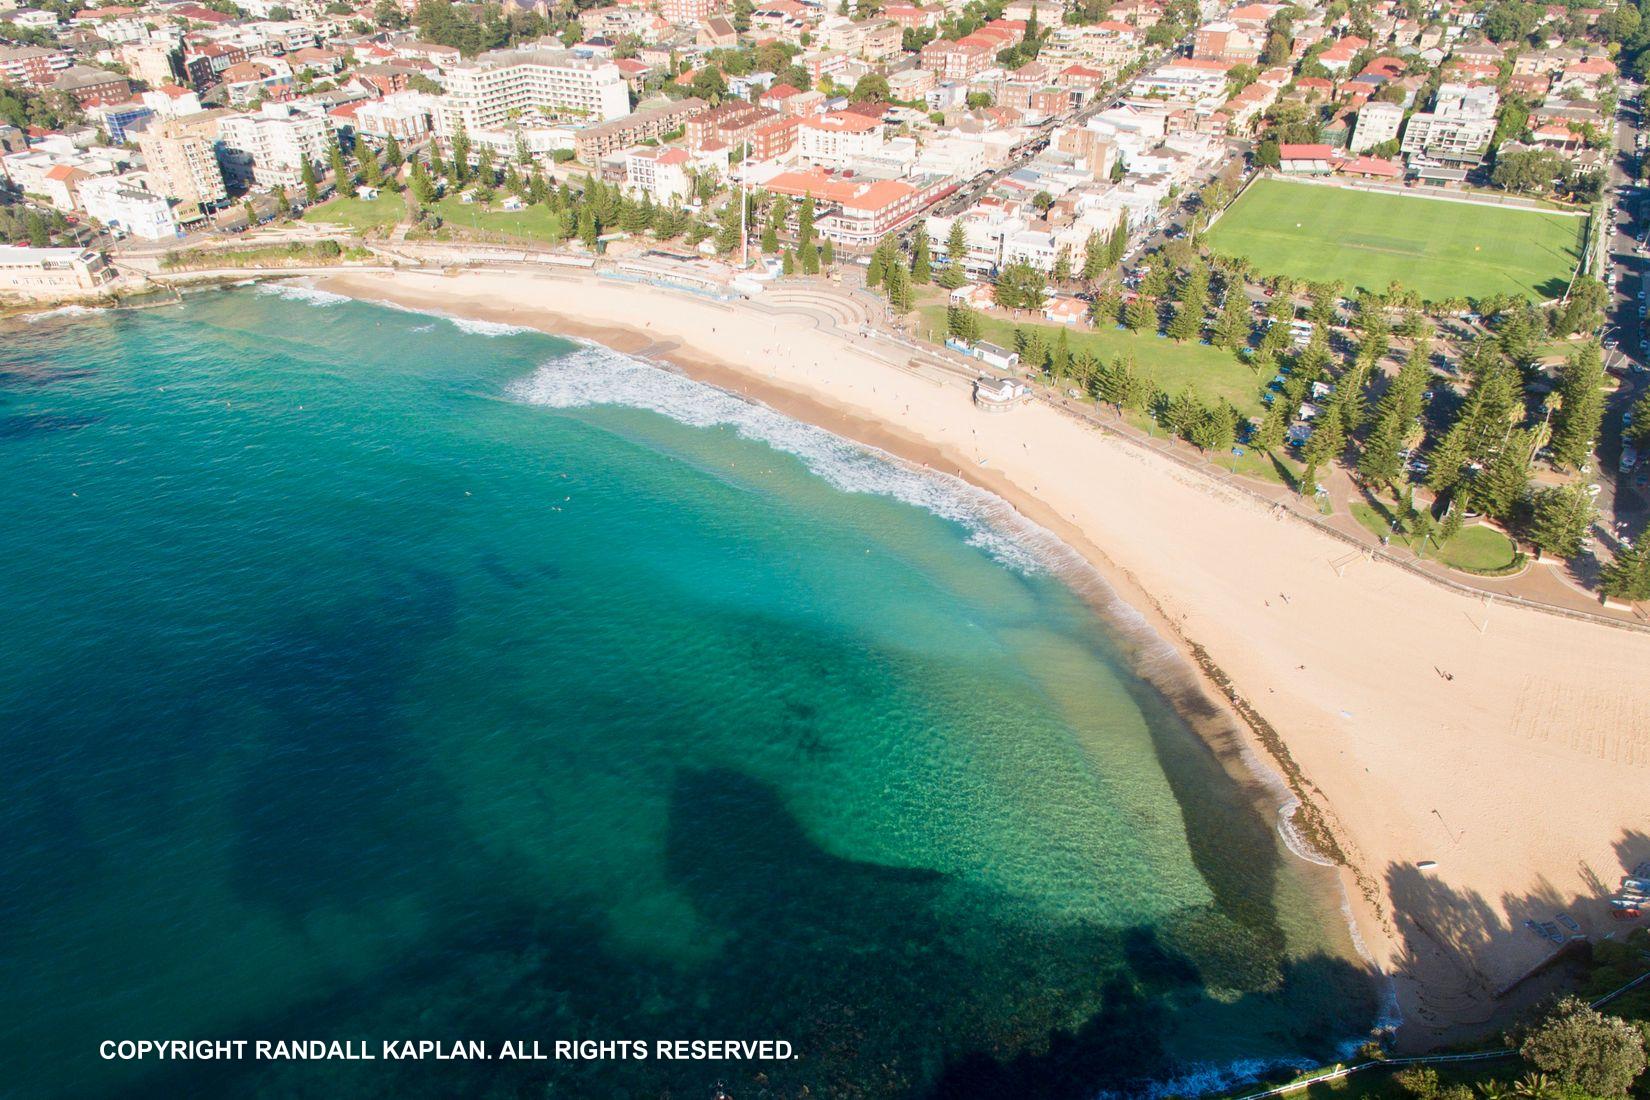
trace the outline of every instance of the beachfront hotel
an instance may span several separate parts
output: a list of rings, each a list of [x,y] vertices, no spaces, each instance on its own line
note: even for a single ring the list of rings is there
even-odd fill
[[[568,51],[527,49],[496,52],[453,66],[447,74],[447,94],[440,99],[437,127],[442,136],[451,136],[461,127],[471,132],[498,127],[525,113],[580,117],[592,122],[605,122],[625,116],[630,112],[629,90],[622,71],[609,61],[581,58]]]

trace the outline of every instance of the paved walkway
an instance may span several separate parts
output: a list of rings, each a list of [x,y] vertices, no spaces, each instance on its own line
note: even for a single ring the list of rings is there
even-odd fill
[[[1323,516],[1315,502],[1282,485],[1237,474],[1186,442],[1147,434],[1104,407],[1070,399],[1055,386],[1032,383],[1037,397],[1107,432],[1160,453],[1262,501],[1347,543],[1350,556],[1338,567],[1352,568],[1378,557],[1438,583],[1472,594],[1532,606],[1552,613],[1604,622],[1630,629],[1650,629],[1650,620],[1641,609],[1627,611],[1604,607],[1595,593],[1587,590],[1568,563],[1532,562],[1520,573],[1505,577],[1484,577],[1460,572],[1404,547],[1382,546],[1376,536],[1353,517],[1350,506],[1364,497],[1347,470],[1337,467],[1323,478],[1334,511]],[[867,322],[881,340],[868,348],[897,366],[909,369],[912,358],[971,383],[982,371],[978,364],[946,350],[886,330],[873,319]],[[796,297],[765,294],[755,302],[761,307],[813,316],[817,323],[845,335],[854,334],[836,323],[837,315],[858,306],[862,313],[873,309],[874,296],[864,291],[848,291],[827,283],[811,284],[807,302],[814,305],[833,297],[844,303],[835,310],[804,310]],[[1487,629],[1490,618],[1487,611],[1482,625]]]

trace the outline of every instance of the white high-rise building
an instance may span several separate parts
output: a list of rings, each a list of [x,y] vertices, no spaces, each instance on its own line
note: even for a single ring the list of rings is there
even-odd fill
[[[302,167],[306,159],[319,175],[330,160],[332,148],[336,140],[331,119],[325,114],[305,113],[286,103],[266,103],[258,113],[227,116],[219,121],[220,160],[231,176],[263,186],[295,186],[301,182]]]
[[[1397,139],[1405,113],[1402,105],[1381,101],[1370,101],[1359,110],[1355,129],[1349,145],[1350,152],[1363,153],[1374,147]]]
[[[532,49],[494,52],[453,66],[446,75],[446,95],[440,97],[436,128],[442,136],[451,136],[461,126],[468,131],[498,128],[512,121],[585,120],[593,124],[620,118],[630,112],[629,90],[622,71],[610,61],[580,58],[568,51]]]

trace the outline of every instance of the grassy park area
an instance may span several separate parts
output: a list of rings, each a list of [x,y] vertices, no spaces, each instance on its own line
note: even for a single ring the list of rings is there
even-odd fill
[[[561,217],[541,204],[529,205],[519,210],[505,210],[496,205],[491,208],[460,202],[456,196],[448,196],[434,203],[434,210],[446,224],[456,229],[468,229],[531,240],[554,243],[565,239]]]
[[[1188,387],[1205,400],[1226,399],[1246,415],[1260,415],[1262,408],[1260,399],[1261,379],[1228,351],[1192,341],[1181,343],[1151,334],[1110,327],[1098,330],[1075,326],[1067,331],[1072,352],[1087,352],[1108,363],[1120,357],[1133,360],[1136,368],[1151,378],[1159,389],[1172,395]],[[1015,323],[1001,317],[981,316],[981,333],[983,340],[1013,348],[1015,327],[1038,328],[1052,345],[1065,326],[1036,322]],[[920,311],[925,334],[930,329],[936,342],[944,340],[946,328],[946,307],[944,303],[922,307]]]
[[[1395,279],[1431,302],[1456,297],[1477,298],[1497,293],[1527,294],[1541,300],[1561,295],[1578,260],[1584,218],[1559,212],[1477,204],[1409,195],[1398,195],[1266,178],[1253,184],[1206,234],[1206,242],[1217,254],[1246,258],[1260,277],[1282,275],[1319,282],[1339,280],[1349,289],[1383,290]]]
[[[338,225],[363,233],[375,228],[388,228],[407,218],[407,210],[403,198],[399,193],[384,191],[374,198],[336,198],[306,210],[302,218],[307,223]]]
[[[1378,537],[1387,536],[1391,545],[1408,547],[1420,554],[1462,571],[1482,575],[1494,575],[1512,570],[1521,561],[1517,547],[1507,535],[1493,527],[1481,524],[1465,526],[1452,538],[1441,546],[1415,526],[1400,520],[1396,529],[1392,525],[1394,510],[1388,502],[1380,501],[1375,504],[1353,503],[1351,513],[1359,523]]]

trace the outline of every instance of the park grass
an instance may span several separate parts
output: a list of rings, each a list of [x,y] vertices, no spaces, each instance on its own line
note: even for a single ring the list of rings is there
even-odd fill
[[[1281,450],[1269,452],[1252,447],[1243,447],[1243,456],[1225,456],[1218,459],[1218,464],[1240,475],[1267,482],[1278,484],[1295,491],[1299,492],[1300,476],[1304,471],[1304,465],[1290,457]]]
[[[1399,518],[1395,506],[1378,499],[1373,502],[1356,502],[1351,505],[1351,513],[1358,523],[1378,538],[1387,537],[1390,545],[1410,548],[1420,555],[1430,557],[1456,570],[1481,575],[1497,575],[1510,572],[1522,564],[1522,556],[1511,538],[1494,527],[1478,524],[1463,527],[1455,536],[1440,546],[1433,537],[1422,533],[1416,524]]]
[[[1086,352],[1108,363],[1120,357],[1128,359],[1162,391],[1173,396],[1188,388],[1205,401],[1225,399],[1245,415],[1259,415],[1262,410],[1260,395],[1262,379],[1228,351],[1196,342],[1178,343],[1174,340],[1112,327],[1093,329],[1027,321],[1018,323],[1000,317],[981,316],[981,339],[1012,349],[1015,327],[1040,329],[1051,347],[1065,329],[1073,353]],[[946,330],[946,307],[942,304],[921,307],[922,324],[936,342],[943,341]]]
[[[531,204],[513,211],[462,203],[453,195],[436,201],[434,208],[445,224],[455,230],[473,229],[484,233],[544,242],[559,242],[565,238],[561,216],[541,204]]]
[[[1524,294],[1543,301],[1561,295],[1578,260],[1583,219],[1569,214],[1373,192],[1268,178],[1254,183],[1203,238],[1216,254],[1247,258],[1261,277],[1285,275],[1310,281],[1341,281],[1349,288],[1382,291],[1395,279],[1430,302],[1456,297],[1479,298],[1498,293]]]
[[[355,198],[336,198],[308,209],[303,214],[303,221],[314,224],[342,225],[362,234],[372,229],[392,227],[406,218],[407,210],[402,195],[386,190],[373,199]]]
[[[1485,525],[1466,526],[1435,552],[1435,558],[1452,568],[1477,574],[1495,574],[1509,571],[1520,563],[1521,557],[1513,541],[1500,531]]]

